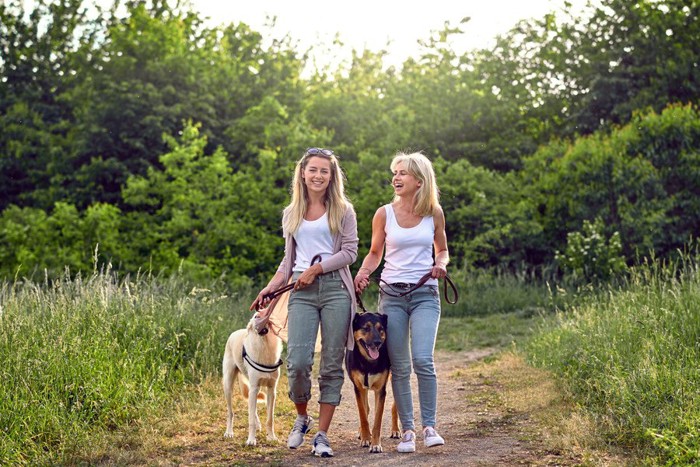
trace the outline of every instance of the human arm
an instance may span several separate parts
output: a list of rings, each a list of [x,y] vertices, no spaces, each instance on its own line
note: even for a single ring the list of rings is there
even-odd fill
[[[444,278],[447,274],[446,268],[449,262],[449,255],[445,227],[445,218],[442,208],[438,208],[438,212],[433,215],[435,229],[434,240],[435,263],[431,271],[431,277],[436,278]]]
[[[268,298],[264,298],[264,296],[285,286],[291,274],[293,260],[292,259],[296,245],[292,236],[285,233],[284,236],[285,243],[283,259],[281,261],[274,276],[268,283],[266,287],[261,290],[253,302],[250,307],[250,311],[267,306],[272,301]],[[286,209],[283,214],[283,226],[285,218],[288,214]]]
[[[369,277],[372,273],[380,264],[383,254],[386,237],[385,229],[386,223],[386,212],[383,206],[376,211],[372,221],[372,230],[371,245],[368,253],[365,257],[362,264],[355,277],[354,282],[355,288],[357,293],[361,293],[369,284]]]
[[[319,273],[325,273],[343,268],[343,267],[348,266],[356,261],[357,257],[358,244],[359,240],[357,230],[357,223],[356,214],[352,206],[348,206],[343,219],[340,230],[341,242],[340,249],[331,256],[319,264],[321,268]]]
[[[253,311],[264,307],[268,305],[271,299],[265,296],[268,294],[284,286],[285,281],[284,278],[284,273],[278,270],[266,287],[261,290],[255,299],[250,306],[250,310]]]

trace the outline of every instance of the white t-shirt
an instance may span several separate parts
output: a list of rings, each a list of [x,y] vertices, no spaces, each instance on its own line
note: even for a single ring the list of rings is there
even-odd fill
[[[294,272],[302,272],[308,268],[314,256],[320,254],[323,260],[333,255],[333,242],[326,212],[319,219],[312,221],[303,220],[299,228],[293,237],[296,243],[296,254],[295,263],[293,269]]]
[[[385,263],[380,277],[389,284],[398,282],[409,283],[416,283],[427,273],[432,269],[434,263],[433,258],[433,250],[435,229],[433,216],[425,216],[417,226],[405,229],[399,225],[392,206],[389,204],[385,206],[386,217],[385,234]],[[425,285],[437,285],[437,280],[433,278],[427,281]]]

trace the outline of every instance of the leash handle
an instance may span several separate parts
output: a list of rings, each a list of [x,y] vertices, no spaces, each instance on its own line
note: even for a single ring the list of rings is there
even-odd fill
[[[282,287],[278,289],[268,293],[263,296],[263,299],[269,299],[271,300],[284,293],[294,288],[297,282],[295,281]],[[318,254],[313,257],[311,261],[310,266],[312,266],[317,263],[321,262],[322,258],[320,254]]]
[[[392,285],[380,278],[371,278],[376,282],[381,291],[390,296],[395,297],[403,297],[415,291],[427,282],[431,277],[431,273],[426,273],[414,286],[407,290],[399,293]],[[455,304],[458,299],[458,290],[449,275],[446,275],[443,282],[444,288],[443,294],[448,304]],[[450,300],[448,292],[448,283],[452,290],[454,299]],[[396,294],[392,294],[382,287],[381,283],[385,284]]]

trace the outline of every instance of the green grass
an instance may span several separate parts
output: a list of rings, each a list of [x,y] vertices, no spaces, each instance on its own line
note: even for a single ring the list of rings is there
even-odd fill
[[[700,465],[700,340],[700,278],[697,261],[686,260],[680,263],[648,265],[633,271],[625,285],[589,295],[581,303],[561,314],[555,326],[545,327],[527,348],[531,362],[552,370],[564,378],[573,395],[605,428],[611,442],[625,446],[633,446],[648,452],[648,462],[653,465]]]
[[[510,312],[506,313],[497,313],[484,316],[451,317],[441,317],[436,344],[437,349],[452,351],[463,351],[478,348],[505,348],[521,342],[530,336],[533,331],[533,316],[527,312]]]
[[[117,280],[114,274],[99,273],[89,278],[70,278],[41,284],[20,281],[0,284],[0,412],[0,465],[45,464],[70,463],[75,454],[88,449],[101,430],[107,430],[137,422],[140,416],[155,407],[168,404],[174,389],[185,384],[196,383],[204,375],[219,372],[221,353],[228,333],[244,324],[251,315],[247,310],[251,294],[234,296],[210,290],[198,289],[179,279],[145,278]]]
[[[457,303],[453,305],[447,303],[444,296],[444,283],[440,281],[440,290],[442,301],[442,315],[449,317],[484,316],[495,314],[512,313],[519,313],[528,316],[538,314],[543,310],[552,310],[563,307],[575,297],[562,288],[551,287],[549,283],[522,275],[518,275],[479,270],[458,270],[449,273],[458,290],[459,296]],[[452,292],[448,287],[448,295],[452,298]]]

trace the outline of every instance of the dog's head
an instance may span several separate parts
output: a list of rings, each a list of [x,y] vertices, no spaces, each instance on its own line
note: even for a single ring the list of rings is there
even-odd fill
[[[259,313],[255,313],[249,322],[247,328],[249,332],[253,332],[261,336],[265,336],[269,331],[269,321],[266,317],[262,317]]]
[[[387,316],[383,314],[373,313],[359,313],[355,315],[352,325],[355,343],[359,349],[361,354],[368,360],[373,361],[379,358],[379,352],[386,339]]]

